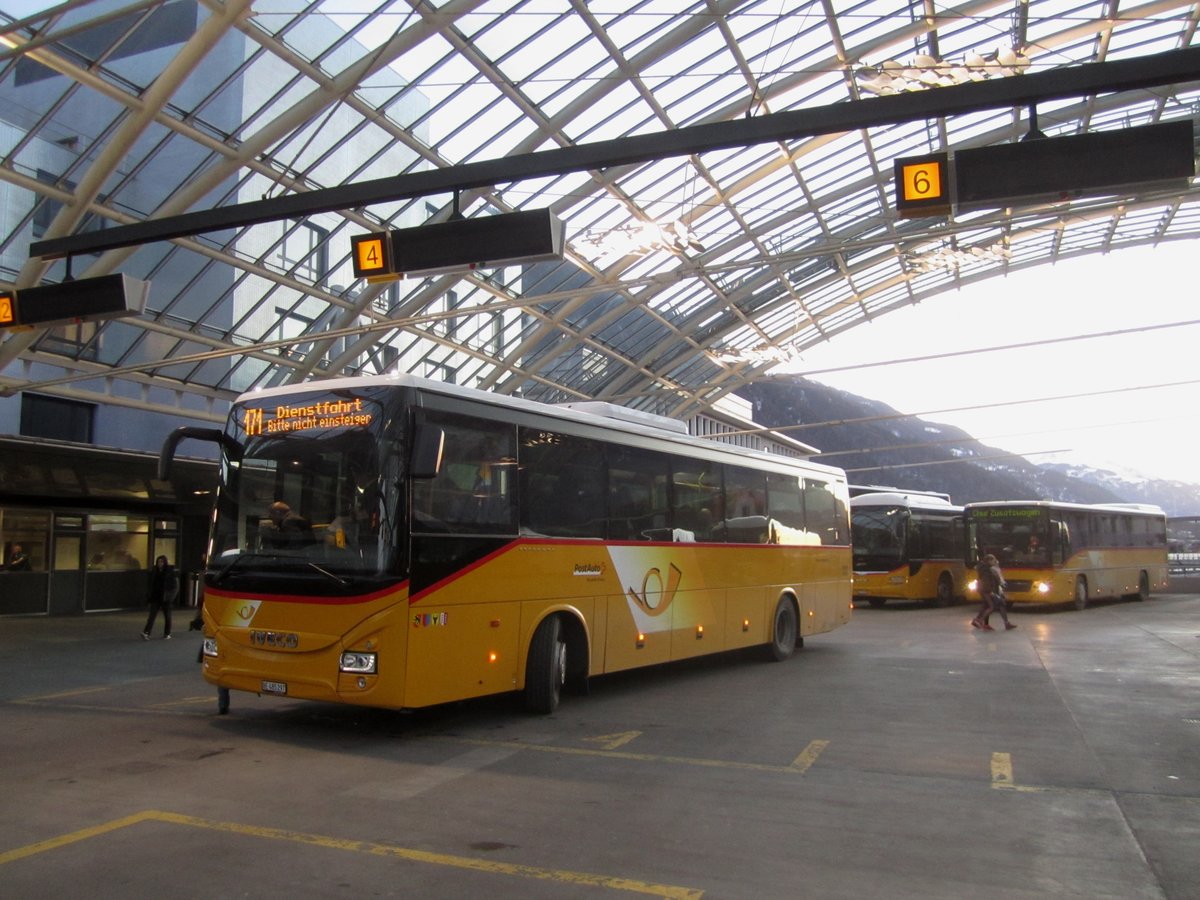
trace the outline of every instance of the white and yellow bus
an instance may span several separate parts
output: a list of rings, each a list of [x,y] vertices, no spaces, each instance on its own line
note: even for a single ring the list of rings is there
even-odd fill
[[[851,497],[851,510],[855,603],[881,607],[888,600],[931,602],[939,606],[949,606],[966,593],[963,529],[963,508],[952,504],[943,495],[895,490],[857,494]]]
[[[221,444],[221,474],[205,576],[203,676],[220,688],[388,708],[415,708],[500,692],[521,691],[530,710],[555,710],[563,688],[585,687],[590,676],[755,645],[782,661],[808,636],[829,631],[850,620],[851,561],[847,485],[841,470],[692,437],[675,421],[596,403],[597,410],[546,405],[409,377],[334,380],[244,395],[235,402],[226,430],[180,428],[164,443],[160,468],[165,476],[178,443],[191,437]]]
[[[1137,504],[1086,505],[1043,501],[999,501],[966,504],[965,511],[969,546],[974,560],[991,553],[997,557],[1005,578],[1007,599],[1014,603],[1072,603],[1080,611],[1095,599],[1125,597],[1147,600],[1152,591],[1168,587],[1166,516],[1159,507]],[[973,582],[970,590],[978,596]]]

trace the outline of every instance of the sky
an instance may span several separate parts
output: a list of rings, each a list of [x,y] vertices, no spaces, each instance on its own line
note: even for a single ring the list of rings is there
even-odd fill
[[[1026,456],[1032,463],[1072,462],[1132,475],[1200,483],[1200,281],[1196,259],[1200,243],[1185,241],[1157,247],[1142,247],[1041,266],[953,291],[856,327],[805,353],[791,371],[931,421],[958,426],[987,445]],[[1134,333],[1015,348],[944,359],[876,366],[872,363],[1130,329]],[[1098,392],[1116,392],[1044,402],[1013,402]],[[1174,382],[1193,383],[1169,388],[1149,387]],[[850,368],[816,374],[820,369]],[[1154,329],[1170,323],[1194,323]]]

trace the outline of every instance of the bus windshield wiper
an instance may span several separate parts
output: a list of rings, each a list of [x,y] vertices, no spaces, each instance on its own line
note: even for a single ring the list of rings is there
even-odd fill
[[[220,583],[230,574],[232,570],[240,565],[244,560],[256,558],[274,558],[278,554],[268,553],[261,553],[249,551],[244,551],[237,554],[227,563],[220,568],[214,577],[214,583]]]
[[[312,568],[336,582],[342,587],[346,587],[350,586],[351,582],[329,571],[312,561],[308,561],[308,565]]]

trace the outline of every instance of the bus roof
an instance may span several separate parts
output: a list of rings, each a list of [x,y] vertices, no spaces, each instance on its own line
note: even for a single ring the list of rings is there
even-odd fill
[[[981,501],[968,503],[964,508],[968,511],[977,508],[1030,508],[1059,509],[1067,511],[1082,511],[1165,516],[1164,510],[1157,505],[1149,504],[1116,502],[1104,504],[1086,504],[1047,500],[1007,500],[1003,501]]]
[[[531,414],[600,427],[612,431],[662,440],[675,444],[728,456],[749,457],[787,469],[802,468],[809,471],[825,473],[843,480],[846,474],[839,468],[807,459],[772,453],[690,435],[685,424],[666,417],[605,403],[587,404],[578,403],[550,404],[405,374],[328,379],[243,393],[234,402],[239,404],[312,393],[325,393],[374,387],[410,388],[419,391],[486,403],[492,406],[524,411]],[[623,410],[621,414],[610,414],[613,409]]]
[[[887,491],[878,491],[870,493],[862,493],[851,497],[850,503],[852,509],[862,508],[899,506],[911,509],[940,511],[960,514],[964,508],[951,504],[948,500],[936,495],[919,492]]]
[[[886,493],[898,493],[913,496],[921,496],[938,498],[950,503],[952,499],[950,493],[918,489],[907,489],[894,486],[852,484],[848,486],[851,497],[863,494]]]

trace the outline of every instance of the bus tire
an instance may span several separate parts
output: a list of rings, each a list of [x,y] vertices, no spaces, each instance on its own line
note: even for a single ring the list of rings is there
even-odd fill
[[[1149,599],[1150,595],[1150,584],[1147,572],[1143,571],[1139,573],[1138,589],[1136,597],[1140,601],[1145,601]]]
[[[1074,605],[1075,609],[1081,611],[1086,609],[1088,604],[1088,587],[1086,579],[1081,576],[1076,579],[1074,593]]]
[[[788,659],[793,653],[799,641],[799,619],[795,603],[790,597],[780,597],[773,618],[772,638],[769,646],[770,658],[778,662]]]
[[[955,598],[953,580],[949,573],[943,572],[940,576],[938,581],[935,601],[936,607],[945,608],[953,605]]]
[[[567,665],[567,646],[562,635],[561,621],[558,616],[550,616],[540,623],[531,641],[527,661],[525,687],[525,706],[531,713],[548,714],[554,712],[558,705],[565,680]]]

